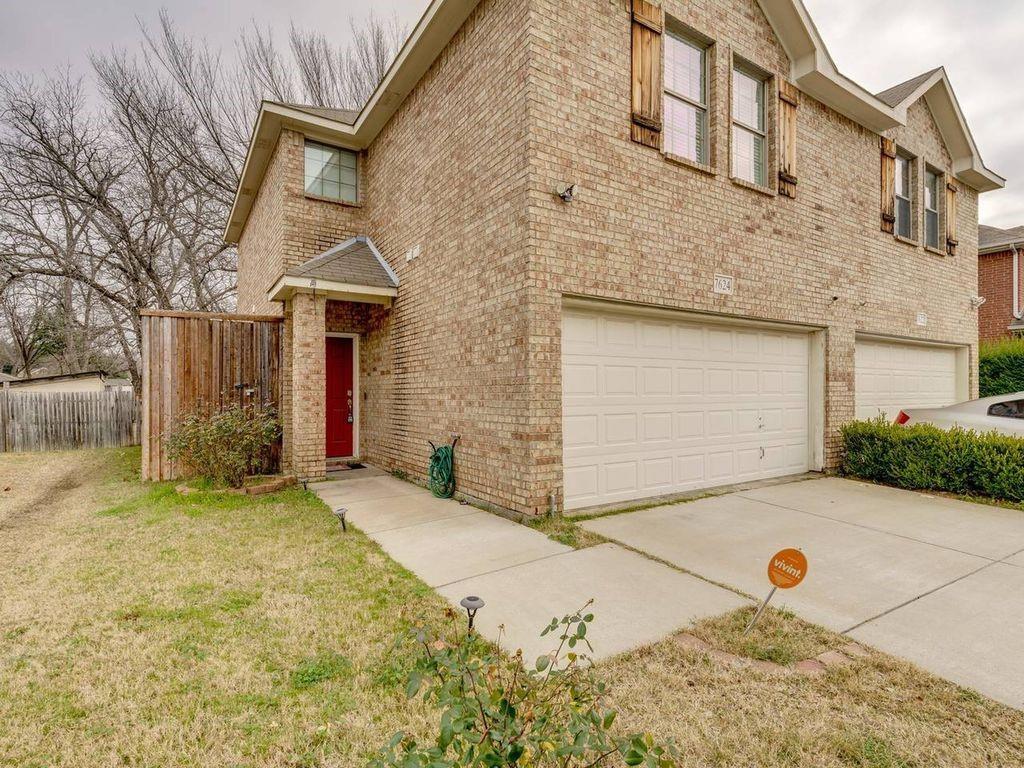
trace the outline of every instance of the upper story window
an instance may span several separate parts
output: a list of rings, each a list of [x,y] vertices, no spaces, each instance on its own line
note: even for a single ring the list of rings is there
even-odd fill
[[[702,164],[709,164],[708,119],[708,107],[707,46],[683,35],[670,31],[665,35],[664,66],[664,151]]]
[[[312,195],[345,202],[354,203],[358,200],[357,167],[357,156],[355,152],[318,143],[310,140],[305,140],[305,166],[304,177],[306,193]]]
[[[908,239],[913,238],[913,211],[911,185],[911,169],[912,159],[902,154],[897,154],[895,174],[895,234],[900,237]]]
[[[928,248],[939,249],[939,203],[940,177],[938,173],[928,167],[925,172],[924,195],[925,243]]]
[[[765,99],[766,91],[764,78],[741,66],[735,66],[733,72],[732,105],[732,176],[762,187],[766,185],[767,169]]]

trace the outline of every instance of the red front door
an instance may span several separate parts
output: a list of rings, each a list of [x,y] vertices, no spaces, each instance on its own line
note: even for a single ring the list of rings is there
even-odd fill
[[[353,381],[353,340],[348,338],[327,337],[326,342],[326,457],[346,457],[354,455],[353,426],[354,428],[355,407]]]

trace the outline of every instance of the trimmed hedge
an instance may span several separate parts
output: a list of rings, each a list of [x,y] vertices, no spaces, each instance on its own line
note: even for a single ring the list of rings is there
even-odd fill
[[[1024,502],[1024,439],[992,433],[981,434],[959,428],[947,431],[928,424],[902,426],[890,423],[880,417],[874,420],[850,422],[842,428],[844,451],[842,470],[844,474],[912,490],[932,490],[972,496],[983,496],[1014,502]]]
[[[979,374],[980,396],[984,397],[1024,391],[1024,338],[1017,337],[981,344],[979,358]]]

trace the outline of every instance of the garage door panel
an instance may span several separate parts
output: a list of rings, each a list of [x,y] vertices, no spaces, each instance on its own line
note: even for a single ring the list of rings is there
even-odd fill
[[[567,310],[565,326],[573,341],[563,345],[563,391],[565,491],[566,509],[605,504],[805,470],[808,462],[807,408],[809,343],[807,334],[684,321],[672,322],[616,314]]]
[[[874,418],[881,414],[888,419],[894,419],[900,410],[925,407],[940,407],[952,404],[958,400],[959,379],[967,373],[959,370],[957,359],[958,351],[953,347],[928,346],[909,342],[868,339],[858,339],[856,343],[855,368],[856,403],[855,414],[858,419]]]

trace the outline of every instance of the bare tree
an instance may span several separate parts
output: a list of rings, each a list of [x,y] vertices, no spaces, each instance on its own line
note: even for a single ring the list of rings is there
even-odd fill
[[[43,281],[27,280],[22,283],[10,284],[0,295],[0,324],[5,340],[0,353],[7,363],[12,364],[14,373],[30,377],[38,372],[41,363],[61,350],[62,340],[52,305],[52,296]]]
[[[279,50],[270,31],[253,26],[239,37],[232,59],[180,34],[167,13],[161,12],[156,30],[142,29],[142,43],[136,54],[115,53],[91,59],[100,103],[89,105],[81,81],[66,73],[40,79],[0,74],[0,290],[35,280],[53,293],[66,353],[60,365],[81,365],[102,355],[121,357],[138,391],[139,382],[140,308],[223,310],[233,307],[235,253],[221,238],[243,165],[250,133],[262,99],[338,107],[359,107],[384,75],[405,36],[394,18],[385,22],[372,13],[362,25],[352,21],[353,43],[346,51],[334,47],[322,33],[306,33],[291,27],[286,50]]]

